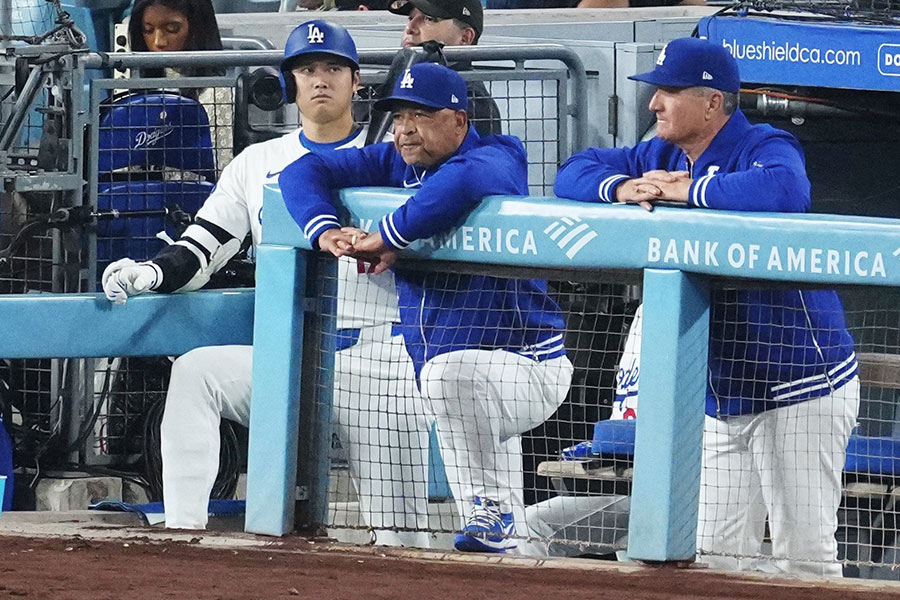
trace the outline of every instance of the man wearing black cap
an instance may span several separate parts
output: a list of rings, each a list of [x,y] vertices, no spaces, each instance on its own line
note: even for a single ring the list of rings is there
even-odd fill
[[[518,537],[529,534],[523,518],[520,434],[542,423],[556,410],[568,392],[573,370],[562,341],[563,319],[555,302],[547,294],[545,281],[452,273],[446,270],[416,271],[402,268],[396,267],[402,331],[422,391],[435,417],[442,454],[448,466],[448,479],[465,524],[454,545],[461,551],[506,552],[516,548]],[[379,101],[378,109],[392,112],[395,141],[314,158],[302,158],[284,170],[279,181],[286,205],[313,245],[336,256],[350,255],[371,262],[376,273],[393,266],[399,252],[417,240],[427,240],[456,226],[488,195],[527,195],[527,165],[524,147],[518,138],[496,135],[481,138],[467,121],[465,83],[457,73],[443,66],[428,62],[413,65],[397,80],[392,95]],[[379,231],[369,234],[342,226],[331,200],[333,187],[390,186],[415,190],[415,195],[380,221]]]
[[[718,290],[712,295],[698,545],[705,561],[718,568],[757,568],[795,574],[841,576],[835,535],[846,447],[859,406],[859,383],[854,348],[837,294],[830,290],[769,290]],[[767,125],[751,125],[738,107],[740,80],[736,61],[723,47],[694,37],[671,41],[661,52],[654,70],[631,78],[658,86],[649,107],[657,116],[656,138],[625,149],[592,149],[571,157],[559,171],[554,188],[557,195],[582,201],[639,203],[649,210],[657,199],[673,201],[695,208],[752,211],[806,212],[810,205],[810,188],[800,144],[791,135]],[[759,560],[767,517],[772,541],[772,560]]]
[[[417,46],[429,41],[436,41],[448,46],[461,46],[476,45],[483,31],[483,10],[480,0],[396,0],[389,5],[389,9],[392,13],[408,16],[408,21],[400,43],[404,48]],[[499,110],[482,81],[467,82],[468,95],[470,100],[468,111],[470,121],[481,136],[501,133]],[[458,62],[448,66],[457,71],[471,70],[472,66],[470,62]]]

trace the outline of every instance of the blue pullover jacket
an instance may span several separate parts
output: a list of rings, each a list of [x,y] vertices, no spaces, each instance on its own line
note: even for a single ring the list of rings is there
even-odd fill
[[[711,313],[706,414],[713,416],[752,414],[832,393],[850,380],[857,372],[853,341],[847,329],[840,301],[833,290],[721,290],[714,292]],[[650,170],[689,171],[693,180],[689,193],[689,206],[742,211],[807,212],[810,206],[810,188],[801,147],[792,135],[767,125],[752,125],[738,109],[694,164],[676,145],[657,138],[626,149],[590,149],[571,157],[559,170],[554,189],[558,196],[588,202],[613,202],[617,186]]]
[[[405,164],[391,142],[321,154],[308,154],[285,168],[278,181],[288,210],[316,248],[319,236],[328,229],[341,227],[332,198],[333,189],[363,186],[388,186],[418,189],[403,205],[380,220],[380,231],[386,244],[399,251],[414,241],[438,235],[460,224],[486,195],[528,195],[526,150],[517,138],[497,134],[480,138],[472,127],[456,152],[442,164],[426,169]],[[565,355],[563,340],[564,322],[557,304],[548,296],[545,281],[533,279],[510,279],[436,271],[417,271],[396,267],[402,334],[418,375],[425,362],[438,355],[462,349],[504,349],[540,361]]]

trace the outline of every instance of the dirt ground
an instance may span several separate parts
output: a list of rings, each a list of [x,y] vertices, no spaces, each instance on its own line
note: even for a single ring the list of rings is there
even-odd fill
[[[156,542],[138,539],[109,542],[82,539],[42,539],[4,536],[0,538],[0,598],[70,600],[121,600],[165,598],[206,599],[389,599],[494,600],[502,598],[585,600],[789,599],[842,600],[900,597],[900,587],[866,585],[862,588],[835,584],[781,583],[760,579],[741,579],[696,569],[647,568],[620,570],[598,560],[587,569],[575,569],[473,564],[444,559],[412,559],[393,556],[377,549],[344,549],[299,539],[291,547],[244,549],[213,549],[185,542]]]

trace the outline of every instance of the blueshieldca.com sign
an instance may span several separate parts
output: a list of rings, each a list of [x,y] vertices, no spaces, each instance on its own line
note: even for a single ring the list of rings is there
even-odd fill
[[[802,85],[835,88],[900,91],[900,28],[895,27],[841,23],[814,23],[758,17],[711,17],[701,20],[698,34],[724,46],[738,61],[742,81],[750,83]]]

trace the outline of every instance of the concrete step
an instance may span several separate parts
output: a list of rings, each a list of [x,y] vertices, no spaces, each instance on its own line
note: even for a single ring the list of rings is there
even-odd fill
[[[139,516],[133,513],[86,510],[67,510],[65,511],[7,511],[0,513],[0,532],[9,532],[20,531],[35,526],[74,524],[95,524],[99,526],[142,526],[143,522]]]

